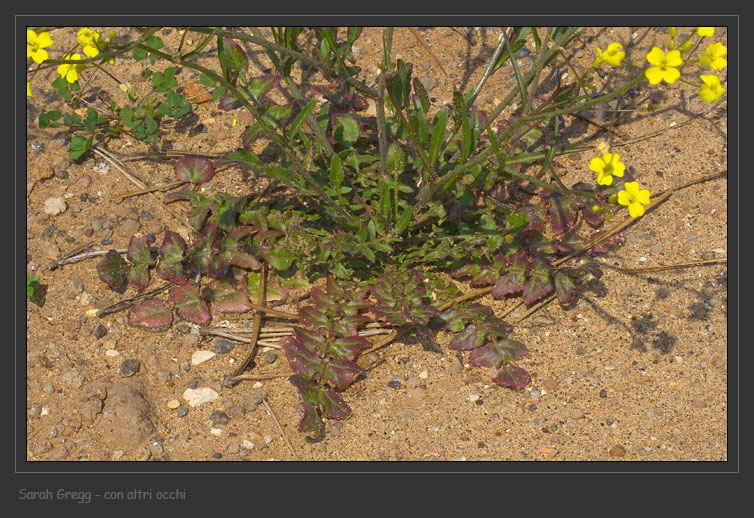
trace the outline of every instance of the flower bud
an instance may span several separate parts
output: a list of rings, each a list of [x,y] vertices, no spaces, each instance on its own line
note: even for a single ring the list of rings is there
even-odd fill
[[[669,33],[671,38],[675,38],[677,34],[678,31],[678,27],[669,27]]]
[[[666,48],[669,50],[673,50],[675,47],[674,41],[671,38],[666,44]]]
[[[684,52],[686,52],[690,51],[693,46],[693,44],[691,40],[687,41],[682,45],[681,50]]]

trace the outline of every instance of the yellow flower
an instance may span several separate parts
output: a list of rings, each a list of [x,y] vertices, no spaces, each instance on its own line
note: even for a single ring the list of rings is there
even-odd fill
[[[643,215],[645,211],[643,205],[648,205],[650,202],[650,191],[645,189],[640,190],[638,182],[628,182],[624,184],[624,190],[617,192],[617,200],[620,205],[628,206],[630,216],[634,219]]]
[[[32,97],[32,93],[31,89],[30,82],[27,81],[26,86],[27,84],[26,91],[26,95],[27,99],[30,99]]]
[[[89,57],[95,57],[100,53],[99,44],[100,33],[96,31],[86,28],[82,28],[77,34],[79,43],[83,45],[83,53]]]
[[[27,60],[32,59],[39,64],[48,59],[48,52],[43,49],[52,45],[53,42],[48,32],[43,32],[38,35],[32,30],[27,29]]]
[[[596,47],[596,51],[598,56],[593,63],[593,67],[597,68],[603,61],[612,66],[620,66],[625,56],[625,52],[621,50],[623,48],[621,44],[617,42],[613,42],[608,45],[607,50],[603,53],[599,47]]]
[[[68,64],[61,64],[57,70],[60,76],[66,79],[70,83],[75,83],[78,79],[78,72],[84,68],[84,65]],[[77,53],[72,55],[68,54],[63,56],[63,60],[81,60],[81,56]]]
[[[715,27],[697,27],[697,34],[701,37],[710,37],[714,36],[715,31]]]
[[[649,81],[650,84],[654,85],[659,83],[663,80],[669,84],[674,83],[680,76],[680,71],[675,68],[683,63],[679,50],[672,50],[665,54],[660,48],[655,46],[646,56],[647,61],[654,66],[650,67],[645,71],[645,75]]]
[[[598,157],[592,159],[589,166],[590,170],[598,173],[597,183],[600,185],[604,185],[608,186],[612,184],[612,176],[623,177],[625,169],[625,164],[619,162],[619,155],[616,153],[605,153],[603,156],[604,160]]]
[[[713,74],[709,75],[700,75],[700,79],[704,82],[699,88],[698,94],[708,103],[715,102],[727,91],[722,88],[719,77],[716,75]]]
[[[703,55],[699,59],[700,64],[704,66],[708,66],[715,70],[721,70],[727,66],[727,60],[723,57],[727,52],[727,47],[718,41],[709,45]]]

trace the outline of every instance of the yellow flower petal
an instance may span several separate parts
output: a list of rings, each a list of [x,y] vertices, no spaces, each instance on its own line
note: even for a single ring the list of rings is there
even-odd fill
[[[41,47],[47,47],[53,45],[53,41],[50,36],[49,32],[43,32],[38,35],[37,40],[37,44]]]
[[[683,64],[683,60],[679,51],[677,50],[671,50],[665,57],[665,65],[669,67],[675,67],[679,66]]]
[[[630,196],[628,192],[624,191],[619,191],[617,194],[617,200],[620,205],[622,205],[626,206],[629,204],[630,200]]]
[[[679,70],[675,68],[669,67],[662,70],[662,78],[665,82],[669,84],[673,84],[681,75]]]
[[[32,93],[31,89],[30,82],[27,82],[26,85],[26,95],[27,99],[30,99],[32,97]]]
[[[604,161],[600,158],[596,157],[591,160],[589,167],[590,169],[591,170],[598,173],[602,173],[604,170],[606,165]]]
[[[714,36],[715,28],[713,27],[697,27],[697,34],[702,37],[710,37]]]
[[[603,172],[600,172],[598,176],[597,182],[599,185],[603,185],[608,186],[612,184],[613,180],[612,176]]]
[[[655,45],[647,55],[646,58],[649,63],[653,65],[662,65],[665,55],[662,50]]]
[[[646,205],[650,203],[650,191],[646,189],[643,189],[638,192],[636,196],[636,200],[641,204]]]
[[[634,202],[634,203],[629,204],[629,213],[632,218],[636,218],[642,216],[644,213],[644,207],[639,203]]]
[[[663,73],[661,67],[649,67],[645,72],[645,76],[648,80],[651,85],[655,85],[661,82],[663,78]]]

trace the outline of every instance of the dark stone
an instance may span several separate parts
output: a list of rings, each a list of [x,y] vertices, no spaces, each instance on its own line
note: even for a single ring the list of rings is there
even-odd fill
[[[396,390],[401,387],[401,382],[397,380],[393,380],[389,382],[388,381],[387,386]]]
[[[232,341],[224,339],[219,339],[214,342],[214,351],[218,354],[226,354],[230,352],[236,346]]]
[[[59,170],[54,173],[55,177],[56,177],[60,179],[67,179],[69,176],[68,172],[64,170]]]
[[[101,240],[101,244],[106,245],[111,245],[113,242],[112,238],[107,237],[109,238],[104,238]]]
[[[51,225],[43,230],[41,234],[41,238],[44,239],[49,239],[52,235],[56,229],[55,225]]]
[[[528,407],[530,411],[532,411],[536,410],[537,407],[536,404],[530,404],[529,407]]]
[[[125,377],[129,377],[137,373],[140,367],[140,362],[135,359],[127,359],[122,362],[121,369],[121,376]]]
[[[228,423],[230,419],[226,413],[219,411],[215,411],[209,416],[209,420],[215,425],[223,425]]]
[[[180,405],[176,410],[176,415],[178,418],[182,418],[186,416],[188,414],[189,410],[186,406]]]
[[[142,212],[141,210],[140,216],[142,219],[149,220],[154,219],[154,217],[149,211],[143,210]]]
[[[277,359],[277,355],[274,351],[270,351],[266,354],[265,358],[265,362],[269,365],[272,365]]]
[[[196,389],[198,385],[198,380],[194,379],[193,379],[188,382],[187,387],[190,389]]]
[[[218,459],[218,460],[222,458],[222,454],[218,452],[214,453],[213,454],[213,458]]]
[[[107,334],[107,329],[102,325],[98,325],[96,329],[94,330],[93,335],[97,338],[101,338]]]
[[[607,397],[607,393],[606,389],[602,389],[599,394],[600,397],[603,398]]]

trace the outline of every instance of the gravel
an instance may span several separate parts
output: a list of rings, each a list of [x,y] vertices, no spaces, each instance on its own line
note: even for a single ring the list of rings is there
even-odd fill
[[[70,281],[70,285],[71,289],[74,293],[79,293],[83,292],[85,287],[83,282],[79,279],[75,278]]]
[[[94,330],[93,334],[97,339],[104,337],[107,333],[107,329],[101,324],[97,326],[98,327]]]
[[[43,209],[45,214],[52,216],[56,216],[63,213],[67,209],[67,205],[65,201],[62,197],[52,197],[45,200]]]
[[[269,351],[265,356],[264,360],[266,364],[271,365],[277,360],[277,354],[273,351]]]
[[[188,407],[182,405],[178,407],[176,411],[176,415],[178,418],[182,418],[186,416],[187,415],[189,411]]]
[[[213,425],[223,425],[228,423],[230,419],[228,415],[224,412],[219,411],[215,411],[209,416],[209,420],[211,421]]]

